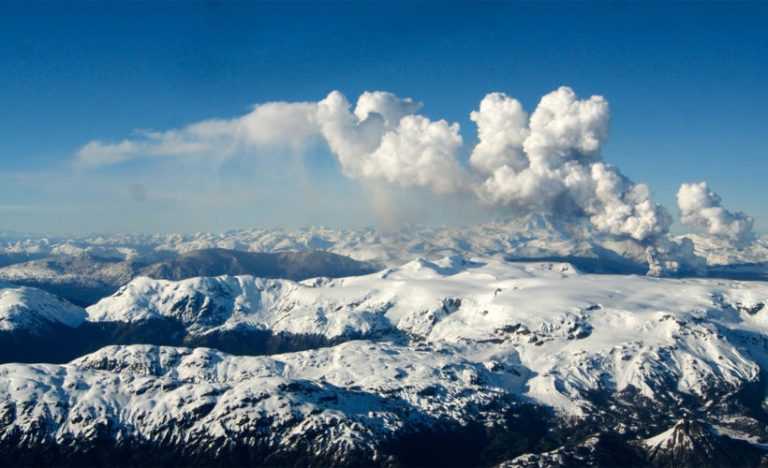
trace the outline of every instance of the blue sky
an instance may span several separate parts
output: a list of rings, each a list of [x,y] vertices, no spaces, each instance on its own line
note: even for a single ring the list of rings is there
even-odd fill
[[[376,223],[358,184],[340,175],[333,158],[317,147],[309,155],[285,157],[290,163],[240,158],[219,164],[172,160],[131,163],[85,171],[73,167],[74,153],[90,140],[118,141],[137,129],[167,130],[205,119],[237,117],[257,103],[271,101],[317,101],[336,88],[352,99],[365,90],[385,90],[423,102],[425,116],[459,123],[466,143],[477,138],[469,114],[487,93],[499,90],[519,99],[531,111],[542,95],[562,85],[570,86],[581,96],[604,95],[611,104],[610,137],[602,155],[632,179],[649,183],[656,199],[674,212],[674,195],[681,182],[707,180],[729,206],[753,214],[761,231],[768,231],[766,124],[768,117],[768,33],[768,3],[440,3],[434,2],[289,3],[257,4],[252,2],[0,2],[0,101],[4,109],[0,134],[0,230],[67,232],[116,231],[193,231],[255,226],[320,224],[351,225]],[[405,219],[449,221],[457,205],[428,197],[406,210]]]

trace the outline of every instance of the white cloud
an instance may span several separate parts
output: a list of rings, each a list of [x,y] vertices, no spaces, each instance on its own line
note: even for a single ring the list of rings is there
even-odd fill
[[[561,87],[543,96],[529,117],[520,102],[502,93],[489,93],[469,118],[477,125],[478,144],[471,150],[468,165],[461,163],[462,138],[458,124],[420,116],[421,103],[383,91],[364,92],[353,106],[341,92],[333,91],[318,102],[274,102],[257,105],[252,111],[238,118],[207,120],[174,130],[138,132],[137,136],[114,143],[93,141],[81,147],[76,159],[83,165],[113,164],[139,157],[175,157],[190,156],[221,157],[275,146],[300,151],[313,139],[323,139],[337,160],[344,175],[370,187],[386,185],[409,188],[427,188],[438,194],[473,193],[487,204],[525,212],[545,212],[586,219],[596,231],[651,245],[667,235],[672,219],[663,207],[653,202],[648,186],[635,183],[601,159],[600,150],[607,137],[610,113],[607,101],[599,95],[580,100],[571,88]],[[678,197],[684,222],[706,229],[710,234],[742,242],[751,236],[752,218],[723,209],[718,197],[701,184],[684,185]],[[667,246],[665,252],[682,251],[686,249]]]
[[[376,113],[382,116],[389,127],[396,127],[402,117],[407,115],[414,114],[422,107],[421,103],[417,102],[410,98],[406,98],[402,99],[389,92],[377,91],[371,92],[367,91],[359,96],[355,108],[354,113],[359,121],[364,121],[371,113]]]
[[[685,183],[681,185],[677,195],[678,206],[681,213],[681,221],[688,226],[702,229],[710,235],[731,241],[738,246],[746,245],[754,239],[753,227],[754,219],[742,212],[734,212],[722,207],[722,197],[710,190],[706,182],[698,183]]]
[[[81,147],[77,154],[77,162],[82,165],[91,166],[106,165],[119,163],[132,158],[140,149],[140,145],[136,142],[128,140],[124,140],[118,143],[106,143],[98,140],[94,140]]]
[[[528,116],[519,101],[509,97],[502,93],[490,93],[481,102],[478,110],[471,112],[470,119],[477,124],[479,142],[474,149],[470,158],[470,163],[474,169],[484,174],[492,173],[505,165],[516,171],[520,171],[528,167],[528,158],[523,154],[522,147],[523,143],[530,133],[528,127]]]
[[[410,99],[400,99],[390,93],[376,92],[361,95],[352,113],[349,102],[340,92],[331,92],[319,105],[318,119],[323,135],[337,158],[345,175],[356,179],[385,182],[404,187],[427,187],[438,193],[447,193],[462,190],[466,175],[458,160],[458,151],[462,144],[458,123],[450,124],[444,120],[432,121],[424,116],[412,114],[421,106]]]
[[[488,177],[476,187],[477,194],[487,202],[523,210],[576,213],[585,216],[597,230],[616,236],[627,236],[639,241],[645,241],[667,233],[672,220],[662,207],[652,202],[647,186],[634,183],[613,167],[601,162],[599,151],[607,135],[609,112],[607,101],[598,95],[580,101],[570,88],[562,87],[543,97],[529,119],[517,101],[499,93],[489,94],[481,103],[480,109],[469,115],[478,125],[480,139],[471,156],[472,166]]]
[[[262,146],[288,146],[300,149],[305,143],[307,139],[318,134],[319,130],[317,119],[317,103],[311,102],[290,103],[280,102],[273,102],[255,106],[252,111],[236,121],[239,140],[251,145]]]
[[[457,154],[462,142],[458,124],[450,124],[443,120],[433,122],[422,116],[409,115],[402,118],[397,128],[384,134],[378,147],[372,154],[362,156],[365,160],[362,166],[362,173],[365,178],[382,179],[389,183],[407,186],[429,187],[437,193],[449,193],[461,190],[465,173],[458,162]]]
[[[434,122],[420,115],[413,115],[422,105],[409,98],[401,99],[393,94],[379,91],[362,93],[352,113],[346,97],[334,90],[323,101],[294,103],[276,102],[257,105],[249,114],[230,120],[206,120],[178,129],[160,132],[143,130],[134,138],[115,143],[93,141],[82,147],[76,156],[79,164],[87,166],[109,165],[141,157],[174,156],[194,156],[225,157],[236,152],[277,146],[301,150],[311,138],[324,137],[340,164],[345,175],[357,179],[384,182],[404,187],[427,187],[440,194],[461,190],[465,175],[457,157],[462,141],[457,124],[450,124],[442,120]]]
[[[109,165],[143,157],[176,156],[226,157],[239,150],[251,148],[278,146],[300,149],[311,136],[319,133],[316,121],[316,103],[291,103],[275,102],[255,106],[251,112],[239,118],[227,120],[221,119],[212,119],[194,123],[183,128],[164,131],[137,130],[135,138],[112,143],[95,140],[86,144],[77,152],[76,161],[81,166],[96,166]]]
[[[590,220],[599,230],[615,235],[627,235],[637,240],[643,240],[660,236],[666,234],[672,221],[667,212],[660,206],[653,203],[648,186],[644,184],[635,184],[615,169],[603,163],[596,163],[591,165],[591,174],[595,183],[594,204],[587,204],[587,212],[591,214]]]
[[[558,166],[568,160],[589,158],[598,156],[601,145],[606,138],[609,118],[609,109],[607,101],[601,96],[593,96],[585,100],[579,100],[572,89],[568,87],[562,87],[542,97],[530,120],[530,133],[524,143],[524,149],[532,163],[550,166]]]

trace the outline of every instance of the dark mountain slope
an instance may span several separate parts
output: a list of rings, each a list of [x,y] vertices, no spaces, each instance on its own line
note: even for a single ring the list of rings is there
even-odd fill
[[[269,253],[251,252],[215,248],[197,250],[183,254],[173,259],[156,263],[142,269],[137,273],[141,276],[146,276],[157,279],[178,280],[200,276],[239,275],[250,275],[267,278],[277,278],[297,280],[323,276],[328,277],[344,277],[372,273],[377,269],[371,264],[360,262],[344,256],[322,251]]]

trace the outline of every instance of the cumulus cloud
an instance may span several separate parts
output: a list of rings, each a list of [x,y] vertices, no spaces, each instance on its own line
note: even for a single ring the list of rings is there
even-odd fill
[[[607,101],[601,96],[593,96],[585,100],[579,100],[572,89],[564,86],[542,97],[530,120],[530,133],[524,142],[525,151],[533,162],[550,166],[557,166],[568,160],[595,157],[599,154],[600,147],[607,136],[607,130],[609,118],[609,107]]]
[[[681,222],[691,227],[702,229],[708,234],[715,237],[727,240],[738,246],[748,245],[754,238],[753,227],[754,219],[742,212],[734,212],[723,207],[721,196],[710,190],[706,182],[682,184],[677,194],[677,200],[681,215]]]
[[[355,106],[354,113],[359,121],[364,121],[373,113],[379,114],[390,127],[396,127],[402,117],[407,115],[414,114],[422,107],[422,103],[414,101],[412,98],[400,98],[390,92],[376,91],[371,92],[367,91],[359,96]]]
[[[347,176],[359,179],[381,181],[405,187],[427,187],[438,193],[448,193],[460,190],[464,182],[465,173],[457,158],[462,143],[458,124],[450,124],[444,120],[432,121],[424,116],[412,114],[421,106],[409,99],[400,99],[389,93],[378,92],[361,94],[353,112],[349,103],[341,93],[333,92],[319,104],[318,118],[322,133]]]
[[[487,176],[476,188],[479,197],[489,203],[525,210],[539,210],[586,217],[597,230],[616,236],[626,236],[642,242],[667,234],[672,219],[661,206],[653,203],[647,185],[633,183],[617,169],[601,161],[600,149],[607,136],[609,108],[604,98],[596,95],[581,101],[570,88],[562,87],[543,97],[529,119],[518,101],[496,92],[487,96],[469,117],[478,124],[479,142],[472,154],[470,161],[473,167]]]
[[[479,172],[485,174],[490,174],[506,165],[516,171],[520,171],[528,167],[528,158],[523,154],[522,147],[523,143],[529,134],[528,123],[528,115],[524,110],[520,102],[502,93],[490,93],[480,103],[479,109],[470,113],[470,119],[477,125],[479,142],[475,147],[470,157],[470,165]]]

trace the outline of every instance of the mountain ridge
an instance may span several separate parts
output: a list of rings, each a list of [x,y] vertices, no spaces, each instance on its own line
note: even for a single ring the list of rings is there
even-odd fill
[[[0,455],[39,464],[47,452],[72,465],[121,464],[107,454],[142,451],[154,463],[202,464],[385,466],[497,466],[575,466],[636,460],[642,466],[692,465],[697,459],[691,448],[701,441],[719,460],[759,467],[768,433],[764,374],[768,366],[768,283],[725,280],[591,274],[559,262],[509,262],[499,258],[450,256],[439,259],[423,258],[362,276],[298,281],[227,275],[172,281],[140,277],[85,311],[89,317],[77,330],[107,329],[104,343],[66,364],[0,364]],[[722,458],[727,447],[738,447],[743,458]],[[749,434],[743,439],[722,438],[722,434]],[[680,437],[691,437],[695,444],[676,444]],[[700,422],[675,428],[681,419]],[[131,342],[131,336],[155,343]]]

